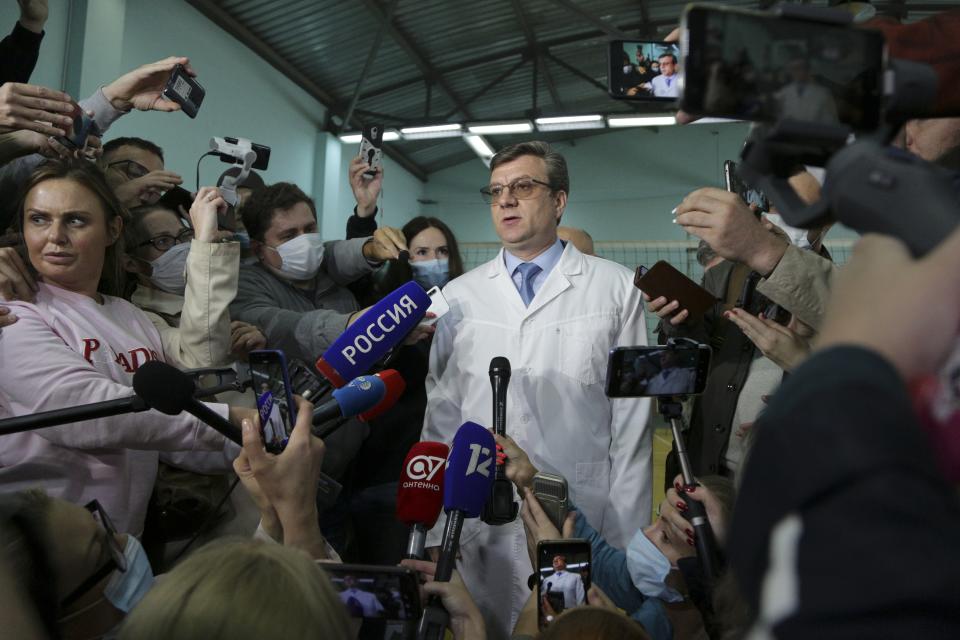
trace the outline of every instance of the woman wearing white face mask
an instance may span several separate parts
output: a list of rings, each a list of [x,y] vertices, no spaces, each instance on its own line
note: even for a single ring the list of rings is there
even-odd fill
[[[145,552],[135,536],[118,533],[105,510],[95,499],[83,507],[48,496],[38,489],[0,496],[0,537],[14,581],[27,596],[46,632],[47,637],[67,640],[109,637],[115,637],[121,622],[154,585],[154,575]]]
[[[426,289],[436,286],[441,287],[464,272],[462,260],[455,236],[448,226],[439,219],[432,217],[419,216],[409,221],[401,230],[411,251],[409,264],[413,279]]]
[[[232,242],[233,232],[218,231],[217,217],[227,206],[216,188],[205,187],[198,192],[190,211],[192,226],[188,226],[178,213],[160,204],[134,208],[124,234],[128,252],[124,259],[124,269],[136,279],[136,286],[130,297],[131,302],[145,311],[159,331],[166,350],[178,353],[180,362],[191,368],[224,366],[235,360],[244,358],[250,350],[264,347],[265,337],[252,325],[230,320],[228,306],[236,293],[240,246],[238,242]]]

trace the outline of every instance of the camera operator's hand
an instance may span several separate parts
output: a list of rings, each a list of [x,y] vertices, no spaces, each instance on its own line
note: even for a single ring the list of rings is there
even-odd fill
[[[694,547],[694,532],[692,524],[681,514],[688,509],[686,501],[688,497],[697,500],[704,504],[709,522],[720,547],[724,547],[726,538],[727,526],[720,503],[711,491],[701,484],[689,492],[684,491],[682,486],[683,478],[679,473],[674,480],[674,486],[667,490],[664,500],[660,506],[660,517],[666,521],[675,532],[679,540],[686,538],[689,545]]]
[[[376,230],[370,241],[366,242],[363,246],[363,254],[366,259],[372,262],[383,262],[390,259],[398,259],[401,251],[409,251],[403,235],[399,230],[391,227],[383,227]]]
[[[525,488],[532,488],[534,476],[538,471],[530,461],[525,451],[509,436],[503,436],[493,433],[497,447],[497,465],[505,464],[505,472],[507,477],[517,488],[518,492],[522,493]]]
[[[139,178],[131,179],[116,187],[114,191],[117,197],[124,206],[129,207],[155,203],[161,197],[162,193],[176,186],[180,185],[183,181],[179,175],[173,172],[164,170],[158,170],[149,173]]]
[[[0,133],[24,129],[52,136],[64,136],[71,128],[74,120],[69,115],[74,108],[71,98],[65,93],[37,85],[9,82],[0,85]]]
[[[686,196],[676,209],[676,223],[682,226],[686,232],[705,240],[717,254],[725,259],[745,264],[763,276],[769,275],[778,264],[789,244],[787,240],[766,230],[756,216],[737,194],[714,188],[701,188]]]
[[[960,287],[957,282],[960,271],[960,229],[956,229],[924,258],[917,260],[912,257],[903,243],[890,237],[871,234],[864,236],[855,247],[851,261],[840,270],[833,288],[825,317],[815,349],[823,349],[840,345],[854,345],[873,350],[888,360],[906,381],[936,370],[949,354],[956,340],[960,317]],[[917,312],[904,313],[905,309]]]
[[[810,349],[808,338],[813,331],[806,333],[806,337],[789,326],[783,326],[761,315],[754,316],[742,309],[735,308],[724,313],[724,317],[736,324],[758,349],[768,358],[785,371],[792,371],[809,355]],[[798,323],[802,325],[799,321],[790,320],[792,324]]]
[[[350,185],[357,203],[357,215],[362,218],[372,216],[376,209],[376,203],[382,187],[383,179],[383,167],[377,170],[376,176],[371,179],[362,175],[368,168],[367,162],[358,156],[351,161],[349,169],[349,177]]]
[[[219,189],[215,187],[203,187],[197,193],[189,212],[191,223],[195,233],[195,240],[208,243],[217,242],[224,238],[231,238],[234,234],[228,231],[220,231],[218,225],[218,216],[227,212],[228,205],[223,198]]]
[[[422,586],[423,597],[433,595],[439,596],[444,607],[450,615],[449,627],[456,640],[486,640],[486,635],[484,619],[456,569],[452,574],[450,582],[437,582],[433,579],[437,568],[434,562],[406,559],[401,561],[401,565],[417,571],[425,580]]]
[[[263,333],[254,325],[244,322],[235,320],[231,322],[231,354],[238,360],[246,361],[251,351],[265,348],[267,341]]]
[[[667,320],[671,325],[676,326],[681,324],[689,318],[689,311],[686,309],[680,309],[680,303],[676,300],[668,301],[667,298],[662,296],[652,300],[646,293],[642,293],[642,297],[647,304],[647,309],[663,320]]]
[[[17,250],[11,247],[2,247],[0,251],[0,299],[32,302],[37,288],[37,284]]]
[[[173,112],[181,109],[179,104],[162,96],[162,92],[176,64],[182,64],[190,76],[196,75],[189,65],[189,59],[185,57],[169,57],[162,60],[139,67],[115,80],[103,88],[103,92],[114,108],[124,112],[132,110]]]
[[[525,488],[521,493],[524,501],[519,512],[525,529],[528,553],[533,571],[537,570],[536,555],[537,544],[542,540],[553,540],[571,538],[573,534],[576,515],[574,511],[568,512],[567,517],[563,524],[563,533],[559,531],[544,511],[530,488]]]
[[[257,488],[269,501],[275,510],[282,527],[284,544],[301,548],[316,558],[327,558],[326,545],[319,530],[316,500],[318,481],[325,450],[324,442],[311,434],[313,405],[296,395],[297,420],[284,451],[277,455],[266,452],[260,433],[259,421],[246,419],[242,420],[243,450],[234,463],[234,469],[241,478],[255,478]]]
[[[48,18],[49,11],[47,0],[17,0],[20,10],[20,14],[19,23],[25,28],[37,34],[41,33]]]

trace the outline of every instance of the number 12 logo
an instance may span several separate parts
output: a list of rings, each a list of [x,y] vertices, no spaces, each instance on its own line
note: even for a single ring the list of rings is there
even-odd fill
[[[490,477],[490,468],[493,458],[489,457],[481,463],[480,458],[481,455],[490,456],[490,449],[475,443],[469,444],[471,451],[471,456],[465,476],[473,475],[474,472],[479,473],[485,477]]]

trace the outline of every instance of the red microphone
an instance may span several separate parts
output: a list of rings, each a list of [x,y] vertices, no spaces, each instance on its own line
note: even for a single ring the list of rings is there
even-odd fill
[[[372,408],[358,415],[360,420],[366,422],[381,415],[386,411],[394,406],[405,390],[405,382],[401,375],[394,369],[386,369],[373,375],[379,378],[384,382],[386,388],[383,396],[379,402]]]
[[[426,559],[424,555],[427,531],[436,524],[443,505],[443,479],[449,448],[446,444],[435,442],[418,442],[411,448],[405,460],[398,487],[396,516],[399,521],[411,527],[405,558]]]

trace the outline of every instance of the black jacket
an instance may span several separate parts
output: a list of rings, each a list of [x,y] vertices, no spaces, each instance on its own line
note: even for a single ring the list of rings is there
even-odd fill
[[[0,85],[7,82],[28,83],[38,60],[40,46],[45,32],[37,34],[25,28],[17,21],[11,33],[0,42]]]
[[[728,553],[741,590],[754,612],[767,603],[763,586],[776,568],[780,585],[795,585],[796,598],[788,613],[772,625],[773,637],[785,639],[800,638],[960,638],[960,506],[956,490],[938,473],[928,440],[922,432],[904,382],[888,362],[869,350],[840,346],[813,356],[793,373],[775,395],[755,428],[757,437],[746,465],[729,536]],[[772,532],[777,531],[778,566],[770,567]],[[774,590],[783,598],[791,588]]]

